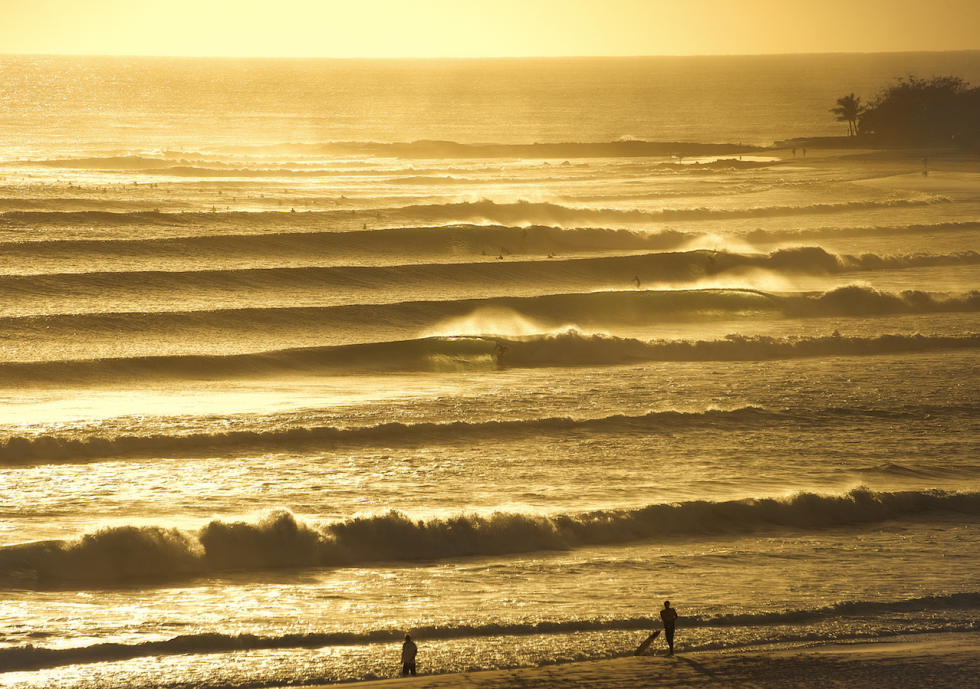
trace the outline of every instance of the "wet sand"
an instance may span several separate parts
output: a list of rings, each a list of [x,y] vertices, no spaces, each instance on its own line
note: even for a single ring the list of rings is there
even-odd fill
[[[668,657],[661,652],[655,655],[517,669],[387,679],[352,683],[358,689],[380,689],[398,686],[407,689],[449,689],[457,687],[476,689],[642,689],[646,688],[693,689],[727,687],[737,689],[819,689],[860,687],[864,689],[883,689],[937,687],[945,689],[974,689],[980,686],[980,635],[972,633],[907,636],[896,640],[855,644],[832,644],[802,648],[688,653]],[[420,646],[420,658],[424,657],[424,641]]]

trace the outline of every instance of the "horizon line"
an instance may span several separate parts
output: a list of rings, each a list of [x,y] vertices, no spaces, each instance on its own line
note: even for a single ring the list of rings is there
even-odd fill
[[[980,53],[980,47],[944,50],[924,49],[874,51],[812,51],[765,53],[681,53],[610,55],[565,55],[461,56],[452,55],[442,56],[312,56],[290,55],[209,55],[113,53],[55,53],[45,52],[29,53],[0,51],[0,58],[6,57],[119,58],[196,59],[232,60],[324,60],[347,61],[460,61],[521,60],[618,59],[671,58],[709,58],[762,57],[878,55],[965,53]]]

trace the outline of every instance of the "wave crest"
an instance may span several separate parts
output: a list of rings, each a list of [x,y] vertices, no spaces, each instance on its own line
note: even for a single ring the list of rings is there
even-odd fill
[[[349,566],[381,561],[399,562],[508,554],[716,534],[742,535],[769,529],[813,530],[881,522],[895,519],[914,520],[951,512],[973,518],[980,516],[980,493],[951,493],[940,491],[875,492],[859,488],[839,497],[804,493],[785,499],[749,499],[718,502],[701,501],[651,505],[642,508],[553,515],[498,513],[419,521],[397,512],[312,526],[300,523],[288,512],[275,512],[259,523],[213,521],[194,534],[160,527],[121,527],[104,529],[75,541],[49,541],[0,548],[0,580],[9,585],[39,587],[78,585],[99,586],[124,582],[184,578],[232,570],[250,571],[299,566]]]

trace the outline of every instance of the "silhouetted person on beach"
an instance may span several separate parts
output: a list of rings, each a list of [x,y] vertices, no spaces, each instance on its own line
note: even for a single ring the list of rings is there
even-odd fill
[[[675,628],[675,624],[678,617],[676,610],[670,607],[670,601],[664,601],[664,608],[659,612],[664,626],[665,638],[669,648],[669,655],[673,655],[673,644]]]
[[[411,638],[407,633],[402,648],[402,675],[405,676],[411,675],[416,676],[416,663],[417,647]]]

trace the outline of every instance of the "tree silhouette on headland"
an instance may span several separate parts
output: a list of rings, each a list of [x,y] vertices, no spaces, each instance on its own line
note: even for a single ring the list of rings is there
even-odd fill
[[[848,136],[857,135],[858,129],[857,130],[858,118],[862,111],[861,98],[852,93],[837,99],[837,106],[829,110],[837,115],[837,121],[848,123]]]
[[[970,148],[980,148],[980,88],[973,88],[960,77],[942,76],[925,79],[909,76],[884,89],[863,109],[853,93],[838,99],[838,107],[832,109],[840,121],[849,120],[849,129],[861,137],[883,144],[903,146],[930,145],[953,145]],[[846,116],[852,114],[857,117],[856,126]],[[852,105],[859,111],[855,114]]]

